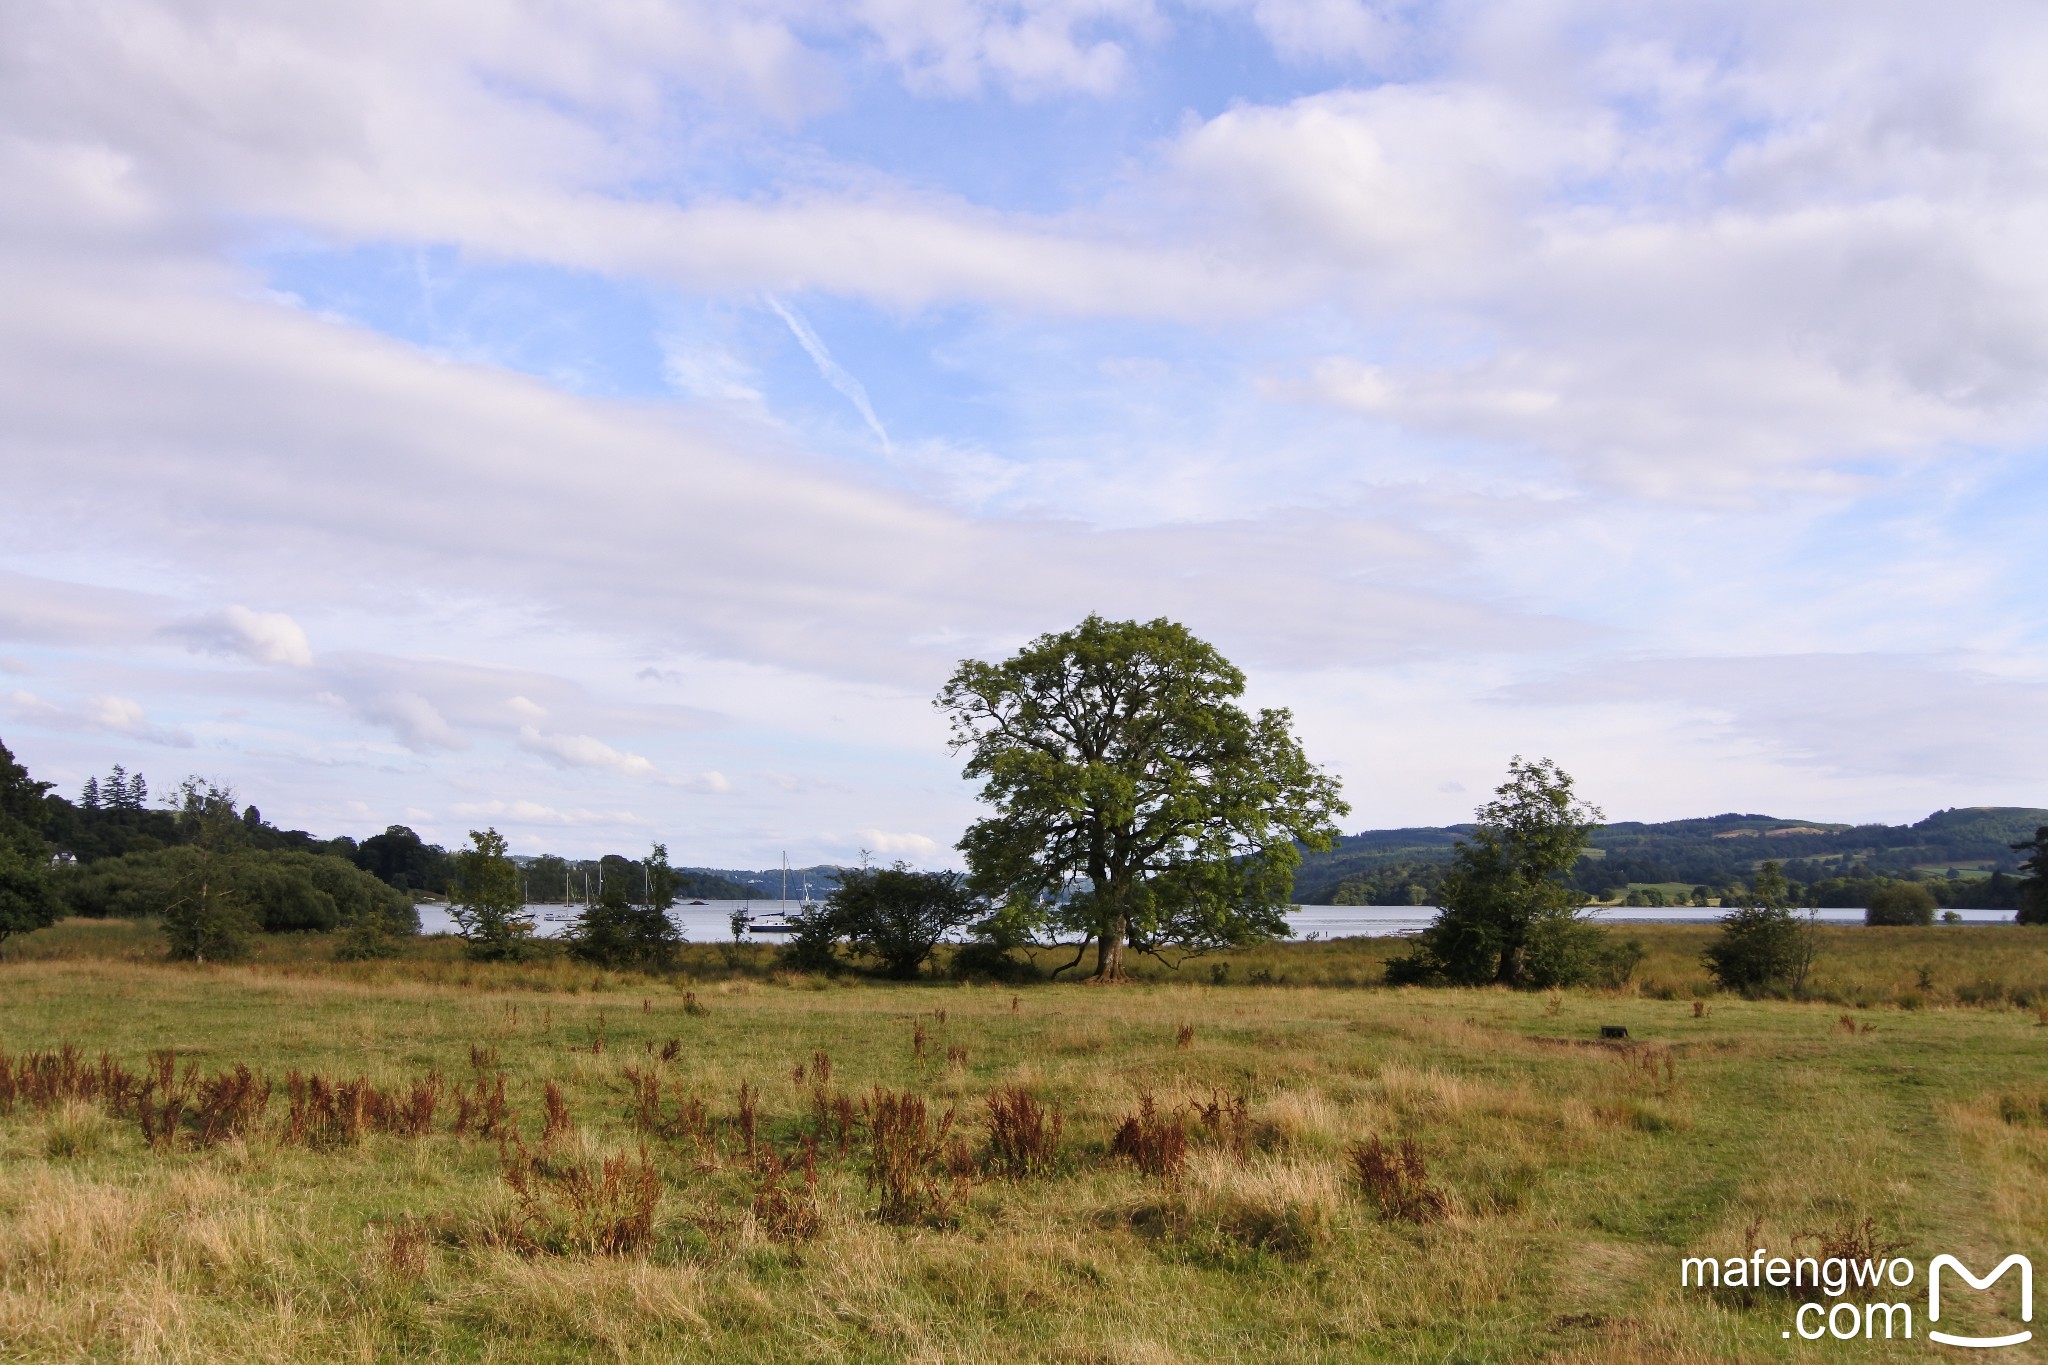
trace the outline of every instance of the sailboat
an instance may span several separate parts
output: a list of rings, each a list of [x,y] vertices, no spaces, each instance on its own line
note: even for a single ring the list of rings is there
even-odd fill
[[[749,921],[748,931],[753,934],[789,934],[797,931],[798,926],[790,922],[788,908],[788,882],[790,870],[785,850],[782,855],[781,882],[781,896],[772,920]]]

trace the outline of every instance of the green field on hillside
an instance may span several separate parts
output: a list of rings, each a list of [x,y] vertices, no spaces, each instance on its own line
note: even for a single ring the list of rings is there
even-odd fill
[[[683,973],[657,978],[549,963],[478,966],[431,939],[394,962],[334,964],[322,935],[265,939],[256,961],[229,967],[166,966],[146,925],[72,922],[8,943],[0,987],[0,1359],[221,1360],[1684,1360],[1926,1357],[1924,1284],[1895,1294],[1914,1309],[1914,1341],[1809,1342],[1785,1335],[1808,1291],[1680,1289],[1680,1260],[1696,1256],[1955,1253],[1981,1271],[2012,1250],[2048,1262],[2048,930],[2001,928],[1828,931],[1812,1001],[1751,1001],[1707,991],[1696,957],[1712,926],[1645,926],[1646,961],[1625,991],[1540,993],[1379,988],[1386,940],[1271,945],[1122,987],[833,981],[776,973],[770,952],[691,947]],[[1968,1293],[1944,1308],[1944,1329],[1993,1331],[2011,1297]]]

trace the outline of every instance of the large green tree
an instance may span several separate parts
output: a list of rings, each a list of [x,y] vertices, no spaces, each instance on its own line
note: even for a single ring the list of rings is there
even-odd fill
[[[44,798],[50,784],[34,781],[4,744],[0,742],[0,942],[14,934],[32,932],[53,923],[61,909],[49,876],[50,850],[41,833]]]
[[[1348,812],[1335,779],[1308,762],[1284,710],[1245,711],[1238,704],[1245,677],[1216,650],[1173,621],[1113,622],[1092,614],[1073,630],[1041,636],[1004,663],[964,661],[935,701],[951,722],[953,748],[969,755],[964,771],[996,813],[973,824],[962,839],[973,891],[999,902],[1011,924],[1081,935],[1096,947],[1095,980],[1123,980],[1126,951],[1199,950],[1287,934],[1284,916],[1301,847],[1325,850],[1336,840],[1335,819]]]
[[[470,833],[470,846],[454,854],[455,875],[451,911],[470,956],[480,960],[515,960],[527,956],[533,946],[534,922],[524,911],[517,866],[510,860],[505,839],[493,828]]]
[[[1394,980],[1444,979],[1457,984],[1532,987],[1572,984],[1592,978],[1600,967],[1601,931],[1579,918],[1586,896],[1566,880],[1603,815],[1575,795],[1573,779],[1549,758],[1526,761],[1517,754],[1493,799],[1478,808],[1474,833],[1457,847],[1455,868],[1441,883],[1439,914],[1419,940],[1414,954],[1389,966]]]

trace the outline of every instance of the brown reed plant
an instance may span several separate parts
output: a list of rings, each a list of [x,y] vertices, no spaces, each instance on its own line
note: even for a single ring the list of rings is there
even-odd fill
[[[659,1053],[660,1060],[665,1063],[673,1062],[681,1055],[682,1045],[680,1038],[671,1037],[663,1043]]]
[[[1019,1085],[1001,1087],[986,1096],[987,1121],[986,1164],[991,1171],[1007,1179],[1021,1180],[1050,1174],[1055,1166],[1064,1123],[1063,1111],[1056,1105],[1046,1106]]]
[[[671,1085],[672,1105],[663,1100],[659,1075],[629,1067],[623,1071],[635,1103],[630,1118],[640,1134],[673,1143],[688,1143],[701,1146],[709,1140],[711,1128],[707,1106],[702,1099],[686,1096],[680,1083]]]
[[[484,1140],[501,1139],[512,1130],[518,1115],[508,1105],[504,1073],[496,1073],[488,1083],[482,1074],[474,1075],[471,1091],[456,1093],[457,1114],[452,1131],[459,1136],[472,1136]]]
[[[1347,1153],[1354,1174],[1365,1193],[1375,1202],[1383,1219],[1422,1223],[1437,1221],[1449,1213],[1450,1201],[1447,1192],[1429,1181],[1424,1154],[1413,1138],[1402,1138],[1396,1146],[1389,1148],[1377,1135],[1364,1143],[1351,1145]]]
[[[222,1072],[199,1082],[193,1122],[199,1144],[206,1146],[245,1137],[259,1123],[267,1109],[273,1085],[268,1079],[258,1079],[246,1065],[238,1064],[232,1072]]]
[[[937,1179],[933,1164],[947,1151],[956,1113],[950,1108],[934,1125],[925,1100],[908,1091],[897,1093],[878,1086],[863,1100],[862,1113],[870,1138],[870,1158],[867,1173],[868,1187],[879,1192],[878,1218],[885,1223],[901,1225],[942,1222],[950,1213],[951,1200]]]
[[[1675,1087],[1675,1053],[1668,1047],[1640,1047],[1631,1045],[1615,1053],[1622,1068],[1624,1085],[1629,1089],[1661,1096],[1669,1095]]]
[[[743,1078],[738,1094],[734,1127],[740,1138],[744,1155],[750,1163],[755,1159],[758,1127],[758,1095]]]
[[[429,1240],[426,1227],[410,1218],[404,1218],[384,1227],[384,1268],[387,1274],[401,1280],[416,1281],[424,1278],[427,1267]]]
[[[469,1058],[472,1068],[478,1071],[492,1071],[498,1068],[498,1053],[495,1045],[481,1046],[472,1042],[469,1046]]]
[[[1248,1159],[1252,1148],[1253,1131],[1248,1098],[1242,1094],[1228,1094],[1213,1089],[1207,1101],[1189,1099],[1186,1106],[1191,1117],[1199,1124],[1206,1139],[1229,1150],[1240,1163]]]
[[[40,1113],[70,1100],[98,1104],[115,1117],[128,1116],[145,1083],[143,1079],[128,1072],[102,1050],[95,1063],[87,1063],[76,1047],[67,1043],[54,1052],[29,1052],[12,1058],[0,1051],[0,1115],[10,1114],[22,1102]]]
[[[429,1072],[427,1076],[411,1083],[393,1109],[390,1130],[398,1135],[417,1138],[430,1135],[433,1130],[433,1121],[444,1091],[444,1083],[438,1072]]]
[[[352,1082],[331,1082],[317,1074],[305,1075],[294,1068],[287,1077],[288,1108],[284,1142],[318,1148],[355,1146],[369,1127],[372,1089],[362,1077]]]
[[[500,1170],[518,1205],[520,1222],[508,1240],[513,1250],[526,1255],[640,1255],[652,1244],[654,1219],[663,1185],[643,1146],[636,1157],[613,1155],[594,1165],[581,1162],[557,1162],[530,1153],[515,1133],[501,1149]]]
[[[1187,1152],[1187,1134],[1180,1112],[1161,1112],[1151,1094],[1141,1093],[1137,1111],[1125,1117],[1119,1125],[1110,1144],[1110,1155],[1129,1161],[1143,1174],[1166,1180],[1176,1179],[1184,1168]]]
[[[559,1085],[551,1080],[544,1085],[541,1144],[543,1153],[551,1153],[560,1141],[574,1136],[577,1127]]]
[[[1184,1022],[1179,1024],[1176,1033],[1176,1048],[1183,1051],[1191,1049],[1195,1040],[1196,1032],[1193,1024]]]
[[[700,1002],[694,991],[685,991],[683,999],[683,1009],[686,1015],[694,1017],[701,1017],[708,1016],[710,1012],[709,1008]]]
[[[823,1220],[817,1196],[816,1137],[807,1135],[801,1147],[787,1159],[765,1151],[755,1167],[757,1181],[751,1207],[758,1224],[770,1239],[787,1245],[813,1240],[822,1230]]]
[[[958,1072],[964,1072],[967,1065],[969,1054],[968,1050],[964,1045],[956,1044],[950,1044],[947,1050],[947,1061],[949,1069]]]
[[[912,1047],[914,1059],[921,1060],[925,1057],[928,1041],[928,1032],[922,1019],[913,1020]]]

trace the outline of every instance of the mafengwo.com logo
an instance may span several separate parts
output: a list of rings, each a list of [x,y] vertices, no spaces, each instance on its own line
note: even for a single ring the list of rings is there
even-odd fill
[[[2033,1268],[2028,1257],[2012,1253],[1981,1277],[1956,1256],[1941,1253],[1928,1262],[1924,1276],[1909,1258],[1779,1257],[1760,1247],[1748,1258],[1685,1258],[1681,1263],[1681,1288],[1714,1290],[1782,1289],[1806,1298],[1792,1310],[1792,1323],[1781,1335],[1809,1340],[1915,1339],[1918,1327],[1929,1342],[1955,1347],[1991,1349],[2022,1345],[2033,1338],[2027,1327],[1993,1334],[1964,1334],[1941,1329],[1944,1302],[1953,1310],[1958,1290],[1999,1291],[2001,1305],[2011,1302],[2002,1284],[2010,1272],[2017,1283],[2017,1324],[2033,1322]],[[1917,1284],[1924,1284],[1924,1317],[1916,1322],[1916,1306],[1923,1302]],[[2014,1316],[2008,1306],[2001,1314],[2010,1321]],[[1944,1296],[1944,1274],[1948,1277],[1947,1300]]]

